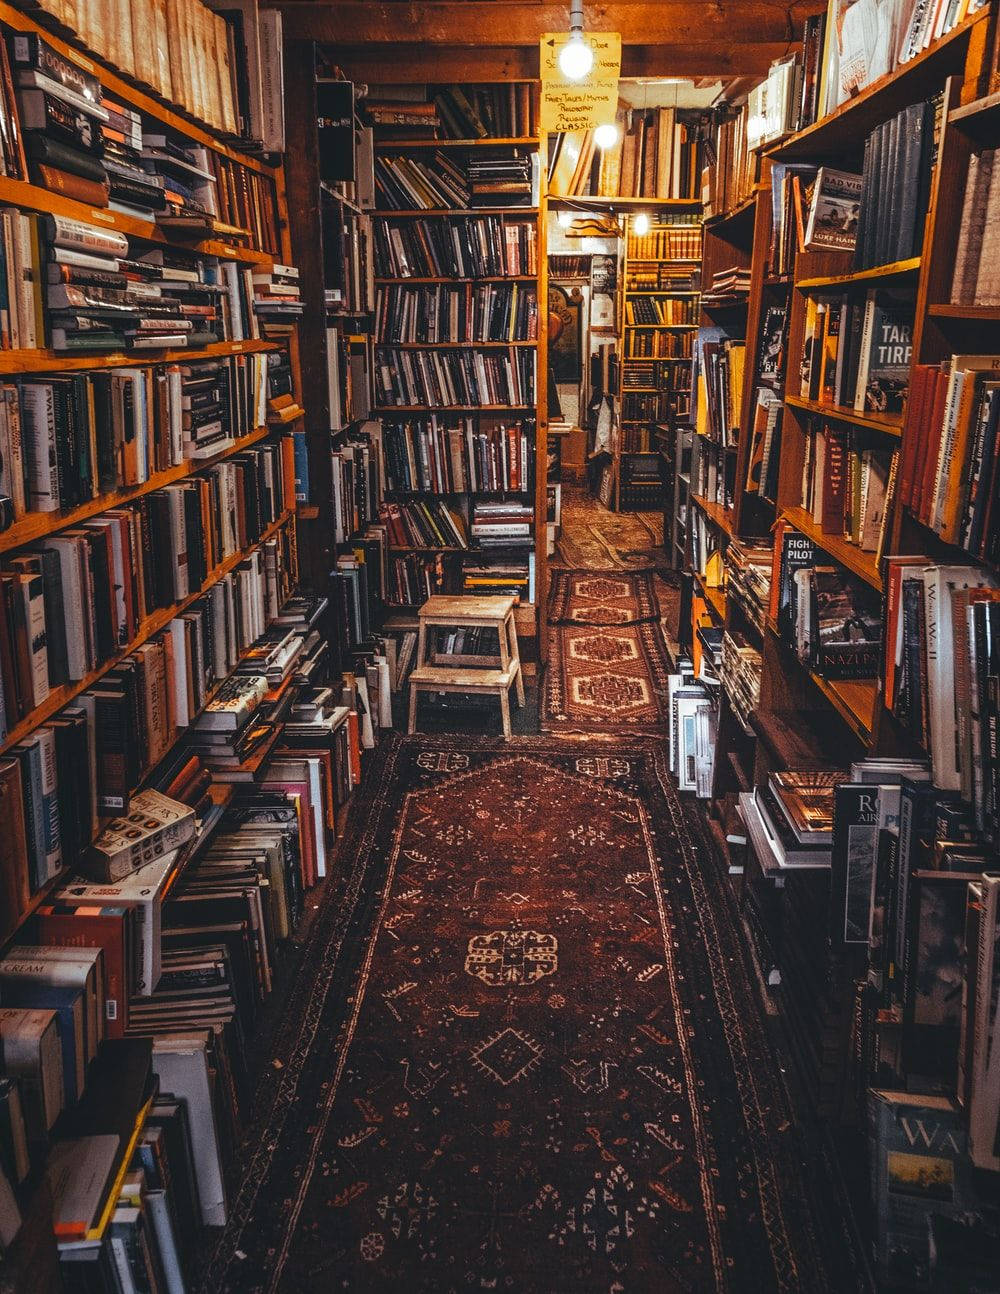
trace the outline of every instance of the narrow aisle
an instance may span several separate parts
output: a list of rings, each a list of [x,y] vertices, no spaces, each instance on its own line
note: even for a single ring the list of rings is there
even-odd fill
[[[387,743],[355,809],[340,876],[318,914],[251,1129],[231,1221],[203,1273],[205,1294],[258,1291],[503,1289],[523,1294],[612,1291],[818,1291],[854,1288],[827,1265],[836,1220],[811,1207],[799,1140],[740,950],[734,915],[671,784],[660,741],[628,735],[646,724],[620,699],[617,732],[606,713],[594,725],[612,738],[588,749],[559,737],[414,736]],[[609,550],[601,570],[560,575],[554,591],[557,644],[580,658],[577,631],[597,641],[634,643],[622,634],[657,627],[653,572],[617,568]],[[615,658],[606,674],[657,689],[656,677]],[[600,517],[583,522],[591,539]]]

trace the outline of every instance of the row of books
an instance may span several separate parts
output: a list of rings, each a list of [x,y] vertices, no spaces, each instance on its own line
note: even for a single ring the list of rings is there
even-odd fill
[[[684,359],[678,361],[637,359],[632,357],[637,353],[643,355],[647,348],[640,344],[637,348],[634,343],[627,345],[626,357],[622,366],[622,390],[657,388],[666,389],[690,388],[689,365]],[[652,354],[656,348],[649,345],[648,349]]]
[[[9,33],[8,44],[0,48],[0,61],[6,65],[9,51],[17,97],[16,104],[5,94],[0,131],[6,173],[92,206],[112,208],[162,225],[169,231],[212,230],[220,220],[229,233],[251,237],[256,247],[273,252],[278,248],[274,185],[268,178],[206,146],[198,145],[118,100],[106,98],[99,75],[58,52],[47,40],[32,33]],[[4,76],[10,86],[10,67],[4,67]]]
[[[474,217],[460,217],[444,223],[440,220],[374,221],[375,271],[378,276],[389,278],[430,277],[478,278],[520,276],[534,276],[537,272],[537,229],[535,223],[502,215],[486,215]]]
[[[382,87],[375,88],[378,98],[370,97],[364,103],[365,112],[378,130],[379,137],[418,139],[446,139],[467,140],[493,138],[523,138],[537,134],[537,120],[531,84],[527,82],[512,82],[505,85],[453,85],[431,87],[427,99],[417,100],[389,97]]]
[[[658,325],[675,326],[696,324],[698,316],[697,301],[692,297],[678,297],[665,294],[649,295],[630,294],[625,301],[625,321],[627,326],[653,326]]]
[[[173,0],[166,6],[147,0],[98,0],[97,4],[75,0],[44,0],[37,6],[56,21],[61,31],[70,31],[80,43],[126,75],[153,89],[160,98],[175,104],[224,134],[240,135],[270,150],[282,151],[284,142],[280,14],[259,8],[255,0]]]
[[[769,613],[785,643],[818,674],[828,678],[865,678],[878,676],[881,660],[882,612],[879,598],[871,588],[850,576],[843,567],[827,564],[811,540],[780,520],[776,529],[773,556]]]
[[[914,306],[913,297],[870,288],[861,299],[849,294],[837,296],[810,296],[807,300],[799,390],[801,397],[815,401],[852,408],[858,413],[901,414],[909,388]]]
[[[1000,305],[1000,247],[997,243],[997,231],[1000,226],[1000,169],[996,149],[982,148],[971,152],[969,159],[951,294],[951,303],[959,305]]]
[[[1000,784],[997,780],[996,717],[997,628],[996,581],[992,575],[972,566],[941,566],[920,555],[888,558],[886,580],[886,650],[883,673],[885,705],[930,754],[935,785],[945,792],[957,792],[973,810],[978,831],[992,840],[1000,840]]]
[[[363,314],[371,310],[374,304],[374,289],[376,233],[384,229],[368,212],[355,212],[335,201],[324,187],[320,194],[321,238],[322,242],[324,299],[327,313]]]
[[[454,156],[443,151],[433,151],[428,156],[378,155],[375,159],[375,186],[377,207],[384,210],[437,209],[508,206],[531,206],[537,190],[537,153],[530,154],[507,150],[496,157],[478,157],[478,149],[475,157]]]
[[[854,265],[858,270],[919,256],[923,245],[925,221],[930,197],[932,169],[937,157],[938,137],[943,101],[940,95],[933,100],[912,105],[880,125],[866,140],[857,219]]]
[[[423,405],[434,407],[471,407],[505,405],[514,408],[525,408],[534,402],[536,355],[534,348],[511,348],[507,351],[466,349],[460,350],[409,351],[378,346],[375,355],[375,384],[378,403],[383,407]]]
[[[27,379],[3,386],[0,408],[0,493],[6,526],[32,512],[52,512],[81,505],[119,488],[143,484],[156,472],[220,452],[265,424],[269,391],[267,354],[256,354],[190,364],[119,369]]]
[[[948,542],[957,545],[976,558],[996,563],[1000,558],[1000,506],[997,501],[1000,482],[1000,387],[997,355],[955,356],[938,366],[916,365],[913,372],[913,391],[909,403],[900,474],[900,500],[925,524]]]
[[[658,291],[665,292],[685,292],[698,290],[698,273],[683,266],[673,265],[668,262],[639,261],[629,264],[626,279],[626,292]]]
[[[623,388],[621,407],[621,419],[623,424],[662,422],[666,421],[672,408],[676,412],[680,411],[679,404],[686,404],[687,395],[666,388],[655,393],[630,391]]]
[[[715,165],[703,168],[700,193],[705,218],[725,214],[740,206],[753,192],[757,177],[757,155],[748,146],[747,132],[750,108],[744,103],[740,108],[716,122],[710,136],[710,146],[715,158]]]
[[[738,440],[746,355],[746,344],[741,338],[728,336],[719,328],[703,328],[698,331],[693,369],[693,385],[697,400],[695,426],[701,433],[721,446],[734,446]]]
[[[406,502],[383,504],[380,517],[388,532],[390,544],[395,547],[435,547],[465,549],[469,547],[468,532],[465,519],[459,511],[438,500],[429,502],[415,500]]]
[[[679,215],[674,218],[661,214],[646,234],[637,234],[630,223],[626,237],[626,256],[631,268],[638,261],[700,260],[702,250],[701,226]]]
[[[533,505],[512,499],[489,501],[477,499],[473,505],[470,533],[481,548],[529,548],[533,546],[534,510]]]
[[[868,445],[865,435],[842,425],[823,423],[816,419],[806,441],[800,503],[823,533],[843,537],[863,550],[881,555],[884,550],[898,461],[897,451]]]
[[[245,451],[175,485],[170,485],[46,538],[40,545],[8,559],[1,580],[4,604],[0,625],[0,677],[4,734],[43,703],[53,689],[81,679],[133,642],[150,616],[185,600],[202,589],[221,564],[256,542],[288,506],[289,445],[286,440]]]
[[[380,433],[379,424],[368,422],[359,429],[338,437],[336,448],[331,451],[331,496],[334,543],[345,543],[376,519],[384,487],[383,482],[382,455],[377,442],[372,439]]]
[[[649,358],[690,361],[693,335],[691,331],[668,331],[651,328],[647,330],[638,325],[630,328],[625,337],[625,358]]]
[[[382,435],[386,490],[392,493],[426,492],[439,494],[473,492],[489,493],[531,491],[533,477],[534,425],[525,419],[508,424],[483,418],[463,417],[454,425],[443,423],[435,416],[427,420],[383,424]]]
[[[4,923],[15,929],[32,895],[65,868],[82,865],[95,837],[99,818],[128,813],[131,795],[205,705],[225,708],[225,693],[212,697],[212,688],[235,668],[238,660],[262,632],[291,584],[285,540],[274,538],[248,556],[244,563],[218,580],[198,599],[52,718],[11,749],[3,768],[11,830],[4,835],[4,883],[12,902]]]
[[[410,553],[394,556],[391,561],[384,594],[386,605],[411,607],[420,605],[430,597],[440,593],[455,591],[453,578],[446,571],[443,555],[430,556]]]
[[[8,208],[0,212],[2,273],[7,285],[6,306],[0,308],[0,342],[9,349],[38,349],[47,342],[59,352],[198,348],[224,339],[238,341],[260,338],[260,328],[254,308],[254,271],[249,267],[163,246],[150,250],[132,249],[126,236],[61,216],[40,217]]]
[[[616,120],[618,131],[616,143],[602,150],[597,148],[592,130],[560,135],[553,142],[549,163],[549,191],[560,196],[651,197],[670,199],[697,198],[703,151],[700,114],[671,108],[619,108]]]
[[[535,287],[500,283],[479,284],[467,283],[461,286],[379,287],[376,296],[374,337],[378,343],[504,342],[536,340],[538,333],[537,293]]]
[[[816,116],[822,117],[878,80],[919,55],[954,26],[983,7],[986,0],[891,0],[881,5],[870,0],[829,0],[823,43],[820,84]]]

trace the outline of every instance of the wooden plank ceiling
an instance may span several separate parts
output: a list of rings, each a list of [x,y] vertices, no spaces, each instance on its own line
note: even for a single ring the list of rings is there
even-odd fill
[[[345,73],[357,81],[386,81],[389,68],[392,81],[480,81],[536,78],[538,74],[538,39],[543,32],[569,30],[569,5],[537,0],[385,0],[263,0],[282,9],[286,39],[316,40],[328,46]],[[585,30],[621,32],[623,40],[623,77],[737,77],[763,74],[772,60],[790,50],[800,38],[805,16],[826,9],[825,0],[624,0],[620,3],[585,3]]]

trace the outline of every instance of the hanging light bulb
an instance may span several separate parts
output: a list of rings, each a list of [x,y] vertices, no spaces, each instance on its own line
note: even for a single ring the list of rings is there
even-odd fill
[[[593,68],[594,58],[592,47],[584,40],[583,25],[583,0],[572,0],[570,18],[570,39],[561,49],[558,58],[559,68],[568,80],[576,81],[584,79]]]
[[[640,212],[634,216],[632,224],[633,232],[635,236],[641,237],[649,233],[650,223],[648,215],[644,212]]]
[[[562,228],[567,228],[571,225],[573,218],[573,213],[569,210],[564,209],[559,211],[557,217],[558,223]]]
[[[618,142],[619,132],[617,124],[612,122],[602,124],[595,129],[594,136],[594,144],[603,151],[612,147]]]

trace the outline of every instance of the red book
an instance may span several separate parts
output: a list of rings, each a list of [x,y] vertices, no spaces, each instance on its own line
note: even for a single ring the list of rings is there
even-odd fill
[[[924,456],[919,497],[913,502],[913,511],[920,520],[927,524],[930,503],[933,497],[942,437],[945,409],[950,375],[947,370],[938,369],[934,376],[933,394],[928,400],[929,415],[928,420],[928,433],[921,446]]]
[[[900,502],[907,506],[912,506],[918,464],[920,460],[920,449],[926,434],[928,394],[933,390],[934,367],[929,365],[915,365],[907,404],[902,458],[900,465]]]
[[[824,451],[822,493],[822,533],[842,535],[844,527],[847,487],[845,434],[827,424],[823,429]]]
[[[105,1037],[122,1038],[126,1030],[129,996],[126,923],[132,916],[125,908],[117,906],[74,905],[69,903],[43,905],[38,911],[38,944],[65,947],[100,947],[103,951],[103,965],[105,1008]]]
[[[770,589],[770,598],[768,614],[771,621],[776,623],[780,593],[781,560],[783,548],[783,537],[789,527],[784,521],[778,521],[774,527],[773,532],[772,567]]]

